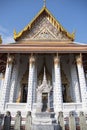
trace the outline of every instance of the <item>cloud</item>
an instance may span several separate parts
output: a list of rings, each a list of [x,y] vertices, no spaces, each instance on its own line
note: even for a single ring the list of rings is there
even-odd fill
[[[11,43],[14,43],[15,42],[12,36],[5,36],[2,38],[3,44]]]
[[[0,32],[3,33],[9,33],[9,31],[7,29],[0,25]]]
[[[13,38],[12,34],[9,33],[9,30],[1,25],[0,26],[0,34],[2,38],[2,44],[12,43],[15,42]]]

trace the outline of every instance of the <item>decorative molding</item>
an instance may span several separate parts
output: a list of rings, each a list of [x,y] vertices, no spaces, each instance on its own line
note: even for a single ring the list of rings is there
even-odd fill
[[[82,55],[81,54],[77,56],[76,55],[76,60],[77,64],[83,65],[81,64],[83,64],[82,59]]]
[[[11,64],[15,61],[15,57],[13,55],[9,55],[7,59],[7,63],[10,64]]]
[[[44,27],[46,28],[42,27],[39,32],[34,35],[31,39],[34,40],[46,40],[50,39],[51,40],[55,39],[56,41],[57,37],[46,27]]]
[[[54,57],[54,64],[60,64],[60,58],[61,57],[58,56]]]
[[[31,56],[29,60],[30,64],[36,63],[35,62],[35,57],[33,56]]]

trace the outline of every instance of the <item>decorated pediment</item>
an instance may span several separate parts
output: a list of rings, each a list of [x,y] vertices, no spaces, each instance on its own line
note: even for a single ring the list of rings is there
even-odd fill
[[[41,39],[39,40],[45,40],[50,39],[48,40],[56,39],[56,37],[46,26],[45,28],[41,28],[40,32],[39,30],[32,38],[31,36],[32,41],[33,39],[37,40]]]
[[[31,22],[31,23],[26,26],[21,32],[17,33],[16,32],[15,30],[14,34],[14,38],[16,41],[25,40],[60,40],[58,41],[62,40],[61,41],[67,40],[71,41],[69,40],[73,41],[74,39],[74,34],[71,34],[66,31],[62,26],[53,16],[48,10],[46,7],[43,7],[41,11],[38,14]]]

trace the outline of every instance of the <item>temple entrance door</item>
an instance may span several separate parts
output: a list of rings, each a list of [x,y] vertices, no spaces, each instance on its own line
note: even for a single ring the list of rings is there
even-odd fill
[[[48,104],[48,93],[42,93],[42,112],[45,112],[47,110]]]

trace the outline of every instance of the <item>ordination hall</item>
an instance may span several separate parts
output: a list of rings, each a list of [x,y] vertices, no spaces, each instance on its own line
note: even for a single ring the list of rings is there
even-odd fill
[[[14,117],[17,111],[21,111],[21,114],[24,118],[28,111],[32,113],[33,124],[46,124],[46,121],[49,122],[48,124],[52,123],[54,119],[57,121],[59,112],[63,112],[63,117],[68,117],[70,112],[74,112],[77,117],[79,112],[83,112],[87,115],[87,45],[83,45],[80,43],[75,43],[75,33],[69,33],[50,12],[45,5],[44,5],[40,11],[28,25],[26,25],[24,29],[17,33],[15,29],[14,33],[14,37],[15,43],[2,44],[2,39],[0,39],[0,74],[1,72],[0,79],[1,81],[0,86],[1,90],[0,95],[0,112],[5,113],[6,111],[10,111],[12,116]],[[50,115],[51,113],[55,115],[51,120]],[[46,112],[48,116],[46,117]]]

